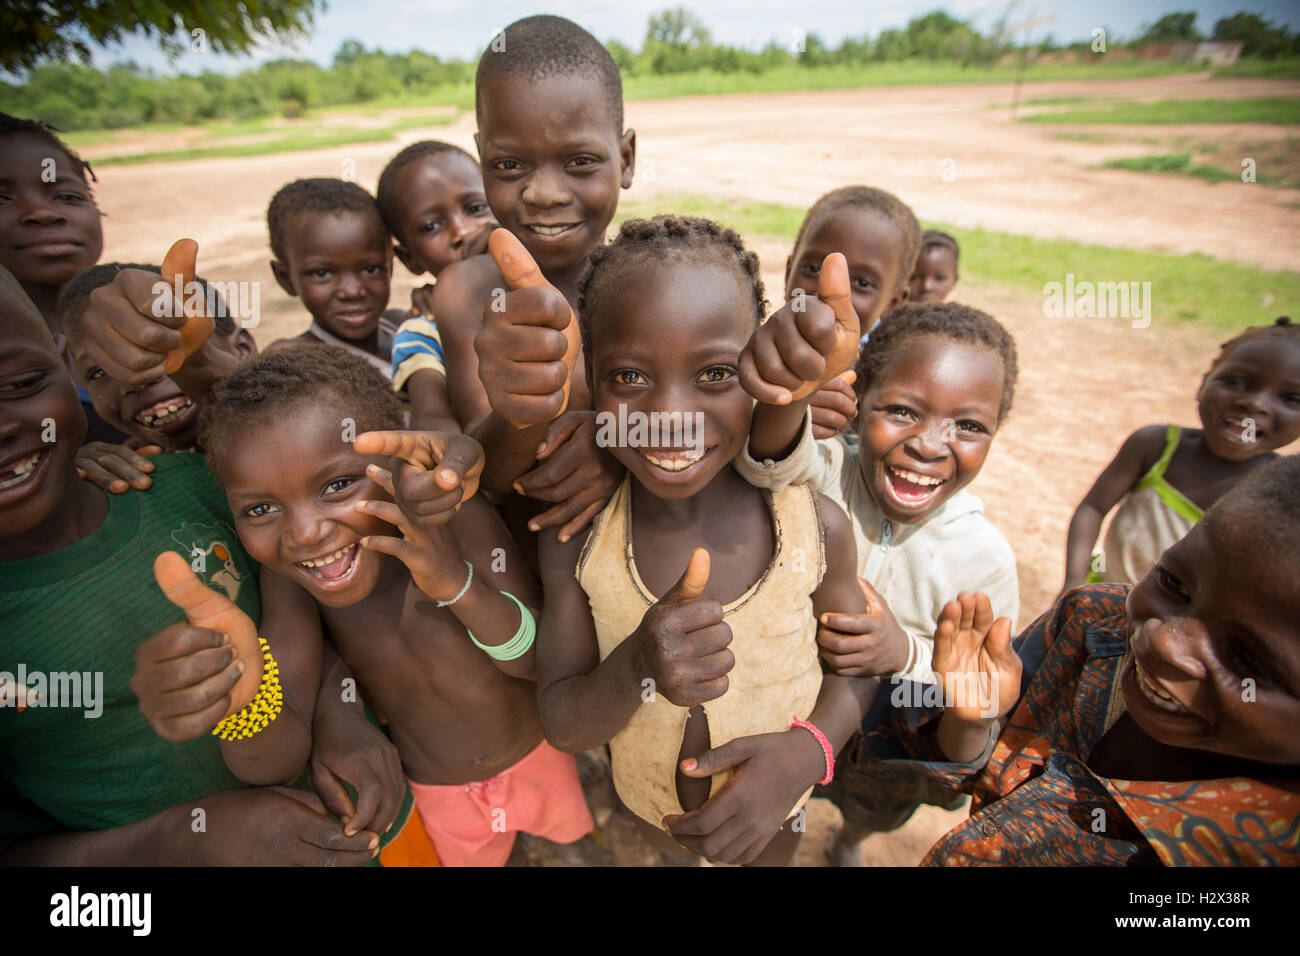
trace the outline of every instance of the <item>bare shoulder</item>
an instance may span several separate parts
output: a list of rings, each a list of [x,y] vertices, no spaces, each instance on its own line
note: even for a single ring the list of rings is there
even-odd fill
[[[477,319],[494,289],[504,285],[504,279],[490,255],[482,254],[450,265],[443,271],[434,289],[433,310],[441,328],[445,321],[457,326],[470,318]]]

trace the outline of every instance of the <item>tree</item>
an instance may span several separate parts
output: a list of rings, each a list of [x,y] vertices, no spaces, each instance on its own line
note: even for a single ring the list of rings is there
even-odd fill
[[[1242,56],[1254,55],[1273,60],[1288,53],[1292,45],[1292,38],[1285,27],[1276,27],[1256,13],[1240,12],[1216,21],[1213,31],[1213,40],[1242,41]]]
[[[652,14],[649,19],[646,38],[646,45],[656,42],[672,47],[696,47],[708,44],[710,40],[709,32],[701,20],[683,7],[679,7]]]
[[[1152,24],[1133,44],[1165,44],[1200,41],[1204,38],[1195,26],[1197,15],[1194,11],[1184,11],[1165,15]]]
[[[7,0],[0,10],[0,68],[12,72],[31,68],[44,61],[89,60],[92,46],[103,47],[118,44],[135,33],[156,40],[171,57],[202,42],[204,48],[220,53],[247,54],[258,40],[269,37],[285,39],[304,34],[312,24],[315,8],[321,0],[135,0]]]

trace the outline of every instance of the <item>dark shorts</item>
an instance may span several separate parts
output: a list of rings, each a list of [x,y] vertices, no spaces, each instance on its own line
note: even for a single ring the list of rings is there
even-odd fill
[[[951,810],[961,806],[965,796],[940,784],[924,773],[905,764],[879,760],[870,754],[859,731],[855,733],[836,760],[835,774],[831,784],[814,788],[814,796],[829,799],[839,808],[848,827],[863,832],[887,832],[901,827],[923,803]]]

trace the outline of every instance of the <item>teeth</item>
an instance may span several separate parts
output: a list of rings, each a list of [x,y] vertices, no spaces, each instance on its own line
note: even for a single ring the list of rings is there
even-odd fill
[[[340,549],[332,554],[321,558],[307,561],[299,562],[302,566],[309,568],[314,568],[324,566],[337,560],[349,552],[353,546],[350,546]]]
[[[183,413],[189,409],[192,403],[188,398],[180,396],[151,407],[137,416],[137,420],[146,425],[153,425],[165,423],[175,416]]]
[[[889,470],[896,475],[911,483],[926,486],[936,486],[942,484],[946,479],[923,475],[908,470],[895,467],[891,465]]]
[[[4,471],[13,473],[13,477],[0,479],[0,491],[20,484],[30,476],[41,456],[42,452],[37,452],[30,457],[19,462]]]
[[[663,459],[644,453],[644,457],[653,465],[664,470],[675,472],[684,470],[697,462],[703,457],[703,453],[699,452],[683,458]]]
[[[1134,664],[1138,686],[1143,693],[1150,701],[1163,710],[1172,713],[1189,713],[1188,709],[1171,696],[1156,688],[1147,678],[1135,659]]]
[[[529,228],[540,235],[549,236],[556,235],[565,231],[571,227],[569,225],[549,226],[534,225]]]

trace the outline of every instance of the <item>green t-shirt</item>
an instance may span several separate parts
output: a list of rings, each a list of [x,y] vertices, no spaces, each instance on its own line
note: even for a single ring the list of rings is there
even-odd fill
[[[149,636],[184,619],[182,612],[167,600],[153,579],[152,562],[164,549],[180,553],[208,586],[229,596],[255,623],[261,619],[256,566],[240,545],[225,498],[197,454],[178,453],[155,457],[152,488],[109,496],[109,513],[99,529],[67,548],[34,558],[0,563],[0,679],[9,679],[5,705],[0,707],[0,849],[17,835],[56,830],[92,830],[121,826],[212,792],[244,785],[227,769],[213,735],[179,743],[159,738],[141,712],[130,686],[136,647]],[[23,683],[41,696],[19,713],[13,683]]]
[[[109,496],[109,513],[99,529],[65,549],[35,558],[0,564],[0,678],[10,682],[0,690],[0,853],[20,837],[69,830],[97,830],[126,825],[211,793],[244,786],[225,766],[217,738],[209,734],[180,744],[159,737],[140,711],[130,683],[136,647],[148,637],[185,618],[157,587],[152,569],[156,555],[167,549],[182,554],[206,585],[229,596],[256,624],[260,619],[257,564],[243,551],[225,498],[198,454],[179,453],[156,456],[151,489]],[[382,847],[398,834],[409,816],[413,800],[407,790],[393,827],[380,837]],[[18,681],[39,692],[38,702],[19,712],[13,686]],[[293,786],[310,790],[306,772]]]

